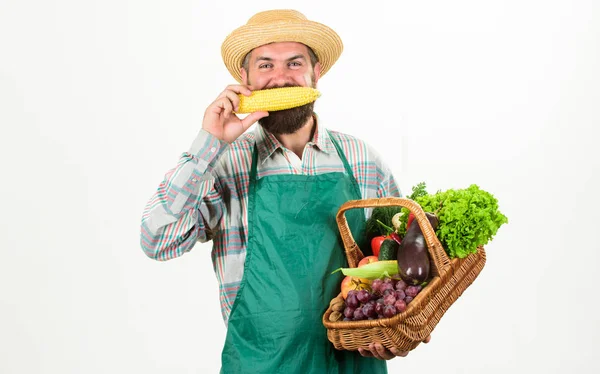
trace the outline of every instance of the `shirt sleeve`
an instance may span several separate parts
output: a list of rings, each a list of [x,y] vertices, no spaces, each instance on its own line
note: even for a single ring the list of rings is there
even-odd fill
[[[381,177],[377,190],[376,194],[378,198],[387,197],[402,197],[402,194],[394,177],[390,169],[384,162],[380,161],[378,165],[379,173],[378,173]]]
[[[365,143],[367,148],[367,158],[368,164],[374,165],[372,170],[374,176],[372,186],[372,192],[376,196],[369,196],[372,197],[380,198],[389,197],[402,197],[402,194],[399,188],[396,180],[389,166],[378,151],[370,145]]]
[[[205,242],[211,239],[211,230],[217,228],[223,214],[224,205],[220,191],[219,181],[214,170],[219,158],[229,145],[202,129],[188,152],[182,154],[176,166],[167,172],[163,180],[159,185],[157,190],[147,203],[142,216],[140,241],[142,249],[148,257],[156,260],[163,261],[178,257],[191,250],[197,241]]]

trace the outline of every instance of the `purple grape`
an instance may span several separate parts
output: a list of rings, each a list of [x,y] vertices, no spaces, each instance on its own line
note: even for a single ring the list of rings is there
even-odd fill
[[[376,302],[375,307],[375,312],[379,315],[383,315],[384,304],[385,303],[381,302],[382,303]]]
[[[346,305],[352,308],[357,308],[359,304],[356,294],[351,294],[349,293],[346,299]]]
[[[350,290],[349,290],[347,294],[347,299],[350,295],[354,295],[356,296],[358,292],[358,290],[354,289]]]
[[[398,280],[395,287],[396,290],[404,290],[406,289],[408,285],[402,280]]]
[[[405,301],[400,299],[395,302],[394,306],[399,314],[404,311],[405,311],[407,306]]]
[[[379,292],[379,289],[383,282],[381,279],[374,279],[371,284],[371,288],[374,293]]]
[[[385,283],[385,282],[380,286],[379,291],[382,294],[384,294],[386,290],[391,289],[389,290],[394,290],[392,283]]]
[[[382,297],[384,297],[390,294],[395,294],[395,292],[397,292],[392,289],[386,289],[384,293],[383,292]]]
[[[386,305],[384,308],[384,310],[383,315],[387,318],[394,317],[392,316],[396,315],[396,308],[393,306],[395,305]]]
[[[409,296],[413,297],[413,298],[419,293],[420,289],[418,286],[408,286],[405,291],[406,295]]]
[[[410,296],[406,296],[404,299],[405,303],[408,305],[413,299],[414,298]]]
[[[352,308],[348,306],[344,309],[343,313],[346,318],[353,318],[354,314],[355,308]]]
[[[391,293],[385,296],[384,297],[384,304],[387,305],[394,305],[395,301],[396,303],[396,298],[395,293]]]
[[[354,320],[361,320],[365,319],[365,316],[363,312],[362,308],[357,308],[354,312]]]
[[[374,304],[368,303],[362,307],[362,311],[364,315],[371,318],[376,316],[377,315]]]
[[[400,290],[396,290],[398,291],[395,291],[396,299],[399,300],[403,300],[405,297],[406,296],[404,291]]]
[[[371,298],[371,297],[370,293],[366,290],[365,291],[364,289],[359,291],[356,297],[359,302],[364,304],[364,303],[368,302]]]

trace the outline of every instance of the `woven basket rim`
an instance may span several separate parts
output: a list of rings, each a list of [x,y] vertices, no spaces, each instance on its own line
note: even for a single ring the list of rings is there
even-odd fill
[[[356,267],[358,263],[364,256],[353,237],[348,224],[345,214],[346,211],[357,208],[371,208],[391,206],[398,206],[406,208],[415,216],[414,220],[420,227],[425,239],[430,257],[433,263],[433,271],[434,275],[440,274],[446,271],[450,265],[450,261],[444,249],[428,219],[422,207],[415,201],[407,198],[393,197],[387,197],[385,198],[376,198],[353,200],[348,201],[340,207],[336,216],[336,220],[345,248],[349,266]]]

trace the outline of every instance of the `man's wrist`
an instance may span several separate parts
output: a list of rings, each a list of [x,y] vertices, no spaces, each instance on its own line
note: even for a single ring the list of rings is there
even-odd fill
[[[228,143],[219,139],[204,129],[201,129],[196,138],[193,142],[188,152],[195,157],[202,160],[207,164],[209,164],[225,151],[229,145]]]

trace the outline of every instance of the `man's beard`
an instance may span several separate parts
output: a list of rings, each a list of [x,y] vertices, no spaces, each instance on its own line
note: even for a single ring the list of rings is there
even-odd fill
[[[269,116],[262,118],[257,122],[266,130],[275,135],[290,134],[294,133],[304,126],[307,121],[313,114],[314,102],[312,102],[302,106],[284,110],[269,112]]]

